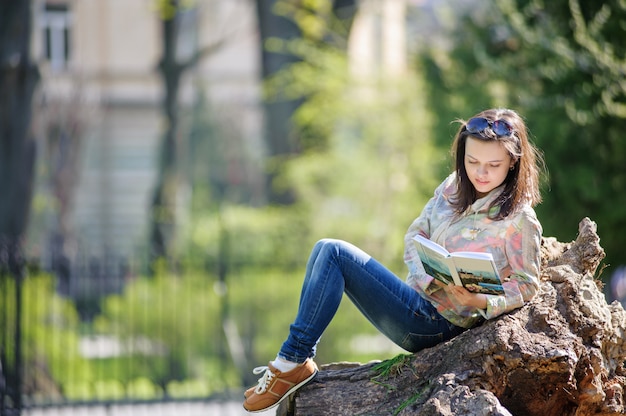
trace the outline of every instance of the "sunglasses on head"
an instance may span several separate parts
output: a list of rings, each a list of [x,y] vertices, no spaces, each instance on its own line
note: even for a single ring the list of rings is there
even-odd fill
[[[474,134],[481,133],[489,127],[498,137],[505,136],[509,136],[513,133],[513,129],[511,125],[506,121],[502,119],[496,120],[492,122],[485,118],[480,117],[476,118],[473,118],[468,121],[465,127],[468,132]]]

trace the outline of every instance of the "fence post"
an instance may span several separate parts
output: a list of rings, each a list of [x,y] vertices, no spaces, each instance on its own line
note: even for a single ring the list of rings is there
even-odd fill
[[[2,304],[4,309],[2,312],[5,330],[2,336],[2,345],[0,345],[0,416],[20,416],[22,407],[22,338],[21,323],[22,301],[22,288],[24,265],[20,250],[19,245],[0,241],[0,277],[3,288],[2,292],[4,297]],[[11,295],[7,289],[7,281],[14,277],[15,287],[14,293],[15,299],[15,309],[13,315],[9,309],[9,299]],[[6,352],[8,344],[13,342],[13,356],[9,357]],[[6,325],[11,318],[13,318],[13,325]],[[10,329],[5,328],[14,328],[14,333],[10,335]]]

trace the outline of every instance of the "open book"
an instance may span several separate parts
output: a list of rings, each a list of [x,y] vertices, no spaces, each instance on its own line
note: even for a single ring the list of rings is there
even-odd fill
[[[447,284],[451,283],[464,286],[469,292],[496,295],[504,295],[504,290],[491,253],[483,252],[457,252],[451,253],[438,244],[417,234],[413,239],[423,266],[427,274]]]

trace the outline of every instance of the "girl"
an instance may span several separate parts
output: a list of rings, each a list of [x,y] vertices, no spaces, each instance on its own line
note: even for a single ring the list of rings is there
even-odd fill
[[[344,241],[325,239],[315,244],[307,265],[297,316],[275,360],[254,370],[255,374],[263,373],[258,385],[245,391],[244,408],[250,412],[264,411],[275,406],[315,376],[318,368],[313,361],[318,340],[333,317],[344,292],[368,320],[393,342],[410,352],[416,352],[450,339],[484,321],[520,307],[534,296],[539,287],[540,246],[542,229],[533,208],[541,199],[538,182],[543,158],[529,141],[527,129],[522,119],[516,112],[506,109],[489,109],[462,123],[451,148],[456,169],[439,187],[406,233],[404,259],[409,271],[406,283],[360,249]],[[442,245],[450,251],[474,251],[491,252],[502,277],[505,295],[491,295],[472,293],[461,286],[445,285],[425,272],[412,241],[417,233]]]

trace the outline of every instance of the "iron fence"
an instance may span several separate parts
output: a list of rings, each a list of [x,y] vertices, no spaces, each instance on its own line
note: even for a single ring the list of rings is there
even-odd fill
[[[19,247],[10,242],[0,241],[0,297],[1,301],[0,320],[1,325],[0,338],[0,412],[2,416],[19,415],[22,407],[22,328],[21,323],[22,295],[22,284],[24,272],[23,260]]]
[[[208,336],[196,341],[212,351],[216,358],[194,357],[181,345],[167,345],[157,340],[115,331],[115,326],[123,327],[132,317],[124,312],[108,323],[108,331],[102,331],[98,321],[105,299],[116,296],[119,302],[124,288],[141,274],[131,269],[140,267],[121,257],[111,257],[74,263],[70,274],[62,279],[39,269],[14,262],[5,262],[0,272],[0,322],[2,326],[0,345],[0,410],[2,416],[28,414],[34,414],[33,409],[58,409],[63,407],[133,405],[138,403],[203,402],[210,398],[223,401],[225,391],[238,391],[240,380],[225,380],[222,385],[206,376],[212,365],[218,367],[230,362],[228,344],[221,324]],[[168,296],[167,287],[159,292],[161,313],[156,319],[168,320],[166,314],[179,314],[179,327],[186,327],[193,317],[194,308],[203,308],[216,312],[205,321],[223,321],[228,308],[218,283],[225,278],[219,268],[205,264],[203,277],[189,287],[185,293],[206,292],[203,302],[185,306],[185,311],[167,311]],[[132,314],[150,316],[155,306],[145,301]],[[172,287],[180,287],[180,276],[173,275],[165,278]],[[138,333],[151,330],[157,333],[177,329],[139,328]],[[224,372],[224,368],[215,368],[214,373]],[[196,372],[195,365],[205,367]],[[184,331],[195,331],[190,325]],[[169,357],[178,354],[176,360]]]

